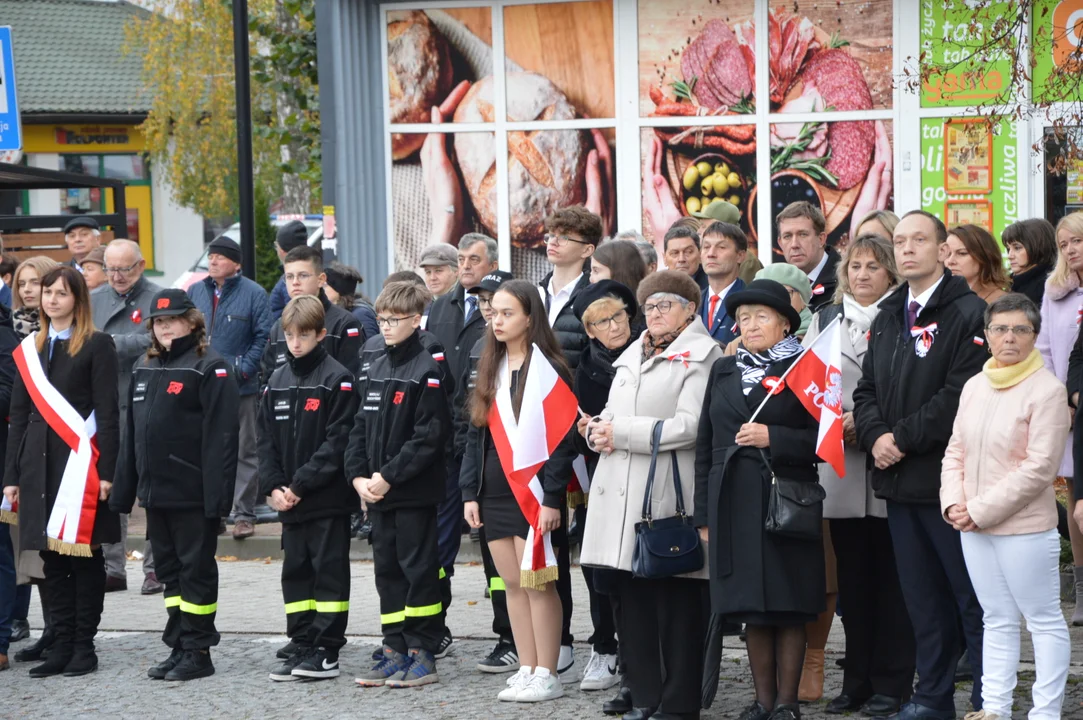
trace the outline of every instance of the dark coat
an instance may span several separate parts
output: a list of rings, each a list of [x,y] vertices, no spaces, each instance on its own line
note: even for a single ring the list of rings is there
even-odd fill
[[[574,390],[580,409],[589,416],[599,415],[606,407],[616,370],[613,364],[631,344],[640,342],[639,335],[633,328],[629,341],[624,347],[616,351],[610,351],[597,340],[592,339],[581,356],[579,364],[575,371]],[[590,449],[581,434],[574,432],[573,439],[577,451],[585,457],[589,477],[593,476],[599,457],[598,453]]]
[[[1012,276],[1011,292],[1021,293],[1027,296],[1040,308],[1042,304],[1047,279],[1053,268],[1049,265],[1043,265],[1034,267],[1021,273]]]
[[[258,284],[238,273],[224,282],[220,298],[215,305],[215,280],[209,276],[187,289],[193,303],[204,315],[210,345],[230,363],[241,397],[253,395],[259,391],[259,374],[261,358],[266,346],[273,322],[267,293]]]
[[[827,260],[826,264],[812,284],[812,294],[809,304],[810,311],[814,314],[822,307],[833,303],[838,282],[837,277],[837,268],[841,258],[838,252],[832,246],[826,249]]]
[[[484,333],[486,326],[481,310],[476,308],[464,327],[465,300],[463,287],[457,282],[450,291],[434,301],[429,311],[425,329],[433,334],[445,350],[447,362],[452,376],[457,379],[462,377],[469,364],[469,357],[471,350]]]
[[[10,416],[10,410],[13,386],[17,372],[12,354],[19,343],[19,339],[13,328],[11,309],[6,306],[0,304],[0,468],[4,468],[8,431],[8,423],[5,419]]]
[[[712,368],[699,425],[695,461],[695,525],[709,527],[708,562],[713,613],[730,614],[777,612],[817,614],[825,609],[826,578],[822,542],[787,538],[764,531],[771,478],[758,449],[737,446],[733,439],[767,394],[762,385],[755,386],[747,397],[743,393],[735,356],[719,359]],[[769,426],[770,446],[765,451],[777,476],[799,481],[818,482],[816,447],[818,425],[788,388],[768,401],[755,421]],[[780,377],[794,360],[790,359],[773,364],[766,375]]]
[[[735,326],[736,320],[727,313],[724,300],[719,302],[713,318],[708,317],[711,291],[709,287],[701,291],[701,306],[699,312],[701,318],[710,335],[724,347],[737,337]],[[728,294],[739,292],[745,288],[744,280],[737,278]]]
[[[577,283],[567,301],[560,311],[552,324],[552,329],[560,345],[569,368],[573,373],[578,365],[581,354],[586,348],[589,342],[589,337],[586,332],[581,321],[576,317],[573,307],[577,294],[585,288],[590,285],[589,273],[585,271]],[[544,304],[548,314],[550,303],[548,289],[552,273],[548,273],[543,279],[540,284]]]
[[[12,394],[9,433],[3,485],[20,487],[19,526],[20,550],[47,550],[46,530],[48,518],[55,501],[71,449],[48,425],[32,401],[21,376],[17,376]],[[118,360],[114,342],[108,334],[95,332],[75,357],[68,356],[68,340],[55,340],[51,362],[48,356],[48,345],[41,355],[42,366],[48,379],[84,419],[95,411],[99,454],[97,468],[100,480],[111,482],[114,476],[119,444]],[[92,544],[120,542],[120,518],[103,502],[99,502],[92,537]]]

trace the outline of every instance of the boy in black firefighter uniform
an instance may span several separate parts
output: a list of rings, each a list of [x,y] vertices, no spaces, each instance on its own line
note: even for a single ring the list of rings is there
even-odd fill
[[[370,363],[361,391],[361,401],[345,456],[346,474],[368,508],[372,524],[372,544],[384,642],[383,657],[356,681],[363,686],[411,687],[438,681],[434,655],[440,648],[443,630],[437,539],[437,506],[445,498],[445,444],[451,431],[449,403],[441,382],[441,369],[420,342],[418,330],[425,304],[425,291],[410,282],[390,282],[376,300],[377,318],[388,352]]]
[[[359,506],[343,472],[342,460],[357,405],[352,373],[330,356],[321,343],[325,334],[323,306],[317,298],[305,295],[290,300],[281,317],[289,355],[287,363],[273,372],[262,396],[259,417],[259,456],[260,490],[281,515],[283,552],[282,588],[292,653],[270,675],[271,680],[327,679],[339,676],[338,654],[345,641],[349,605],[350,571],[349,563],[350,515]]]
[[[214,674],[209,649],[221,640],[215,626],[219,574],[215,559],[219,519],[228,515],[233,503],[238,445],[238,386],[232,377],[228,362],[209,347],[203,316],[182,289],[166,289],[154,296],[148,316],[153,343],[134,369],[129,391],[129,411],[109,504],[112,510],[129,514],[136,498],[146,510],[148,538],[154,547],[157,577],[165,585],[164,596],[168,617],[162,640],[173,650],[167,660],[147,670],[152,679],[189,680]]]
[[[359,320],[349,311],[330,302],[323,289],[326,281],[321,250],[304,245],[288,251],[283,261],[285,285],[291,299],[306,295],[316,296],[320,301],[325,313],[324,326],[326,333],[321,344],[328,354],[356,376],[359,368],[359,354],[365,339],[365,334]],[[273,372],[287,363],[289,357],[283,324],[280,319],[273,325],[261,362],[261,383],[266,385]]]

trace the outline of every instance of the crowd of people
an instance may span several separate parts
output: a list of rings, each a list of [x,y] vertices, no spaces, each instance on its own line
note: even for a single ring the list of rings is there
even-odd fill
[[[269,679],[280,682],[337,678],[350,605],[349,545],[363,512],[373,553],[383,643],[355,681],[363,687],[413,687],[439,682],[437,664],[455,641],[446,621],[464,522],[480,539],[497,643],[476,669],[508,676],[498,700],[529,703],[559,699],[568,681],[587,691],[617,690],[599,709],[627,720],[699,717],[724,634],[744,637],[755,695],[732,715],[742,720],[794,720],[824,693],[825,645],[837,614],[845,630],[844,686],[825,711],[905,720],[955,718],[955,678],[973,675],[969,720],[1010,719],[1025,619],[1035,652],[1032,719],[1061,717],[1070,657],[1068,626],[1060,607],[1060,536],[1070,537],[1078,597],[1083,591],[1083,451],[1073,417],[1083,385],[1083,213],[1013,223],[1000,240],[975,225],[950,228],[926,211],[872,213],[842,245],[830,248],[819,208],[797,201],[775,218],[780,258],[765,267],[755,258],[733,207],[721,202],[673,224],[657,248],[632,231],[604,239],[601,218],[578,205],[548,216],[544,248],[553,270],[537,284],[499,270],[497,241],[475,232],[424,250],[420,270],[392,273],[372,304],[357,293],[361,275],[307,245],[303,223],[287,224],[277,234],[284,275],[270,294],[241,273],[241,248],[224,235],[209,243],[209,276],[185,291],[152,285],[137,243],[117,239],[102,248],[95,221],[76,217],[65,229],[72,261],[35,257],[0,265],[11,306],[0,304],[0,407],[5,521],[18,523],[0,534],[0,669],[8,668],[7,644],[27,637],[30,587],[40,588],[45,632],[14,659],[37,662],[30,677],[85,675],[97,668],[94,640],[107,591],[123,588],[127,515],[138,501],[148,514],[142,592],[164,594],[168,658],[146,671],[151,678],[181,681],[213,675],[218,582],[214,548],[229,516],[237,539],[252,535],[257,506],[265,497],[282,522],[282,592],[289,643],[279,649]],[[844,469],[819,457],[820,426],[787,380],[790,368],[826,333],[836,333],[842,361],[831,387],[842,413]],[[578,673],[572,647],[570,546],[577,541],[592,615],[591,657]],[[1067,478],[1067,508],[1056,501],[1056,478]],[[1083,626],[1083,601],[1070,621]]]

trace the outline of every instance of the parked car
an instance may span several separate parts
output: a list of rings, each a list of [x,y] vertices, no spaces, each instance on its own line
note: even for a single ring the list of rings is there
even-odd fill
[[[308,246],[314,246],[323,239],[323,215],[280,214],[271,216],[272,223],[276,229],[290,221],[301,220],[309,231],[309,236],[307,242]],[[186,290],[192,285],[206,277],[208,270],[208,254],[205,249],[196,262],[185,272],[174,281],[173,287]],[[240,244],[240,223],[235,223],[220,234],[233,240]]]

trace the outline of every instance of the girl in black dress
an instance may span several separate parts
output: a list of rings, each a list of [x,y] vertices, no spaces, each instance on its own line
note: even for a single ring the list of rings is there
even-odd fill
[[[94,330],[88,290],[80,272],[69,266],[59,266],[42,276],[41,329],[25,341],[15,353],[19,372],[13,386],[4,483],[5,496],[18,506],[18,524],[21,549],[40,551],[44,565],[43,593],[49,606],[55,639],[47,661],[29,671],[31,677],[84,675],[97,669],[94,641],[103,608],[105,575],[101,544],[120,542],[120,520],[107,506],[119,446],[118,360],[112,337]],[[98,456],[79,480],[79,521],[70,512],[64,519],[66,533],[58,532],[53,512],[59,500],[62,507],[72,507],[69,483],[63,483],[66,465],[76,457],[71,445],[55,430],[65,414],[86,424],[78,431],[92,437]],[[79,529],[77,540],[67,531],[74,522]]]
[[[498,697],[504,701],[538,702],[563,696],[557,668],[561,637],[562,609],[553,581],[540,588],[526,589],[520,583],[520,573],[529,525],[504,474],[488,424],[489,411],[497,400],[498,378],[506,361],[510,373],[511,405],[518,415],[535,345],[570,388],[572,382],[558,343],[550,328],[537,287],[527,281],[516,280],[505,282],[490,301],[494,314],[488,330],[489,337],[479,361],[476,388],[469,406],[471,421],[460,479],[465,506],[464,515],[471,527],[478,528],[484,523],[486,539],[497,569],[505,584],[508,610],[521,667]],[[570,433],[537,474],[544,493],[538,529],[543,534],[559,529],[563,520],[566,484],[571,477],[574,453]]]

